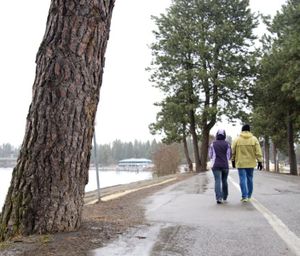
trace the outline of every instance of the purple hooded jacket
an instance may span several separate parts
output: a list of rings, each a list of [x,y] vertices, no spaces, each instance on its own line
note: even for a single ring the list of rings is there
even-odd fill
[[[230,160],[231,156],[231,148],[230,144],[226,141],[225,142],[226,135],[225,130],[221,129],[220,128],[217,132],[215,141],[213,141],[209,148],[209,157],[211,160],[211,165],[213,170],[220,169],[229,169],[228,161]]]

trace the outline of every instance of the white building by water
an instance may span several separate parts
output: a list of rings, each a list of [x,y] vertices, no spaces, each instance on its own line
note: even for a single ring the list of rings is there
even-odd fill
[[[119,161],[117,166],[117,170],[122,170],[143,171],[151,171],[153,166],[153,164],[151,160],[150,159],[142,158],[130,158],[128,159],[124,159]]]

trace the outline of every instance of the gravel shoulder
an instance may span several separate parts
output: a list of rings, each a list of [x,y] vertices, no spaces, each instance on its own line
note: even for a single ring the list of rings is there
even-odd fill
[[[38,235],[27,237],[18,237],[8,242],[0,243],[0,256],[33,256],[63,256],[67,255],[70,256],[74,255],[79,256],[88,255],[89,251],[103,246],[116,238],[130,228],[145,224],[144,210],[139,203],[144,198],[165,187],[187,178],[194,174],[176,174],[133,183],[105,188],[100,190],[102,201],[96,203],[98,196],[96,191],[86,193],[85,198],[85,204],[83,212],[82,224],[79,230],[74,232],[62,233],[46,235]],[[110,195],[116,195],[116,198],[110,200]]]

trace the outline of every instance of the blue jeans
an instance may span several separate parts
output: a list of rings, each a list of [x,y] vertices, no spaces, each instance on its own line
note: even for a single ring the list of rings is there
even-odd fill
[[[251,198],[253,190],[253,174],[254,168],[238,168],[239,178],[240,182],[240,186],[242,195],[242,198]]]
[[[211,171],[213,171],[215,182],[215,190],[216,200],[222,200],[222,199],[226,200],[228,195],[228,186],[227,179],[229,171],[228,169],[215,169]]]

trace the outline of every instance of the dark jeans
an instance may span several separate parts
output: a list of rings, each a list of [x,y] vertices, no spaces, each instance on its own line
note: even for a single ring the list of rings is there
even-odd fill
[[[240,185],[242,196],[242,198],[251,198],[253,190],[253,173],[254,169],[252,168],[238,168],[239,177],[240,181]]]
[[[213,171],[215,182],[215,190],[216,200],[222,200],[222,199],[226,200],[228,195],[228,186],[227,179],[229,171],[228,169],[215,169],[211,171]]]

